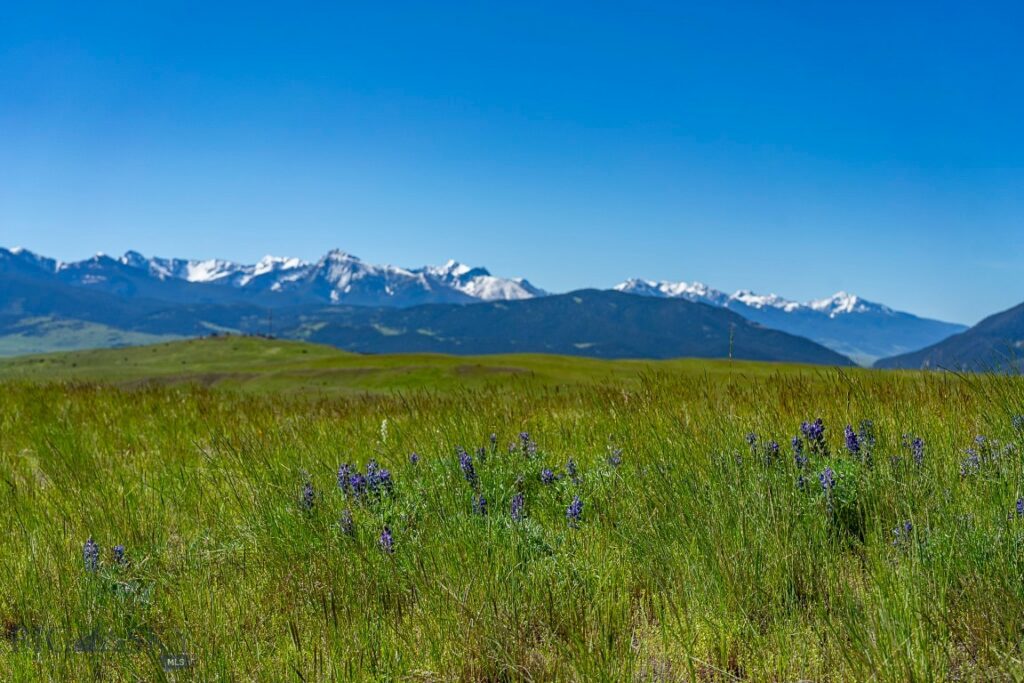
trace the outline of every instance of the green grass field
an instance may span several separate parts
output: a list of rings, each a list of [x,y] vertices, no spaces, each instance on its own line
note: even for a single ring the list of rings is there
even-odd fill
[[[613,362],[547,357],[358,356],[299,343],[226,338],[134,348],[15,358],[0,362],[0,581],[0,680],[792,681],[1019,680],[1024,677],[1024,518],[1016,504],[1022,493],[1024,433],[1013,417],[1024,412],[1024,385],[1015,377],[881,372],[702,361]],[[798,455],[789,441],[819,416],[825,428],[821,440],[802,435]],[[161,656],[185,653],[189,667],[168,671]],[[343,489],[337,483],[341,465],[350,465]]]

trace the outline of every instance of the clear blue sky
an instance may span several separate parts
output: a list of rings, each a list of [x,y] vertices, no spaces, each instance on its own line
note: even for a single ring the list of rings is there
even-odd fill
[[[65,260],[134,248],[150,254],[254,260],[267,253],[315,258],[335,246],[372,261],[414,266],[456,258],[554,290],[610,285],[628,277],[700,280],[726,290],[742,287],[803,299],[846,289],[906,310],[967,323],[1024,300],[1024,12],[1021,3],[949,2],[463,3],[120,3],[5,2],[0,7],[0,246],[21,245]]]

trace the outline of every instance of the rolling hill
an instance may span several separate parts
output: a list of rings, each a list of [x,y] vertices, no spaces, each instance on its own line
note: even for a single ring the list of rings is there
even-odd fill
[[[1024,303],[988,317],[969,329],[923,349],[914,352],[883,359],[876,363],[875,367],[884,368],[1020,371],[1024,365],[1021,361],[1024,356]]]

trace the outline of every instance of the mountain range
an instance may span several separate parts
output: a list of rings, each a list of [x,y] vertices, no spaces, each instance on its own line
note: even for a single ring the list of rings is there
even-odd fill
[[[699,283],[629,280],[616,286],[616,318],[644,324],[624,331],[600,326],[594,316],[611,316],[612,306],[590,291],[584,297],[586,312],[577,305],[560,307],[566,295],[551,295],[522,278],[497,277],[485,269],[450,261],[443,265],[412,268],[370,264],[337,249],[315,261],[269,256],[252,265],[228,261],[148,257],[132,250],[117,258],[101,254],[78,262],[63,262],[17,248],[0,250],[0,353],[133,343],[219,331],[266,331],[324,341],[361,351],[432,350],[471,353],[518,349],[592,355],[663,357],[667,354],[686,355],[728,354],[728,348],[711,345],[706,352],[685,342],[711,338],[723,330],[763,328],[805,338],[836,353],[832,356],[785,351],[780,337],[773,338],[771,359],[845,363],[848,356],[861,364],[926,347],[964,330],[964,326],[922,318],[844,293],[805,304],[742,290],[730,295]],[[561,313],[589,320],[590,329],[569,329],[564,321],[546,319]],[[515,330],[517,338],[489,339],[479,325]],[[760,356],[733,338],[735,357]],[[520,315],[541,316],[511,325],[496,318]],[[385,334],[379,330],[430,330],[432,334]],[[665,334],[673,339],[662,352],[653,341]],[[706,307],[729,315],[707,319]],[[545,331],[546,339],[526,334],[527,329]],[[509,308],[509,304],[533,301],[531,306]],[[626,343],[625,334],[648,340]],[[637,317],[622,313],[623,309],[635,309]],[[662,302],[651,309],[644,299]],[[463,306],[491,302],[489,307]],[[656,325],[675,325],[668,331]]]
[[[680,298],[730,309],[748,319],[766,326],[809,338],[851,358],[862,365],[870,365],[879,359],[923,348],[967,329],[964,325],[933,320],[894,310],[885,305],[865,300],[848,292],[839,292],[829,297],[802,303],[786,299],[774,294],[760,295],[748,290],[740,290],[730,295],[701,283],[653,281],[632,279],[615,286],[615,290],[646,296]]]

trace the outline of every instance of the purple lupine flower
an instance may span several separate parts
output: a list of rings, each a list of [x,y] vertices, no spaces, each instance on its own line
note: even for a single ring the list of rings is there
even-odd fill
[[[969,476],[978,472],[980,468],[980,455],[973,449],[966,449],[967,456],[961,463],[960,473],[962,478]]]
[[[346,508],[342,512],[339,519],[339,528],[342,533],[348,536],[354,535],[354,520],[350,509]]]
[[[392,489],[393,483],[390,471],[388,469],[380,467],[376,460],[371,460],[367,463],[366,470],[366,485],[368,490],[374,494],[379,494],[383,491],[390,492]]]
[[[809,459],[804,453],[804,445],[799,436],[794,436],[791,441],[792,448],[795,466],[799,469],[803,469],[808,465]]]
[[[510,514],[513,520],[518,521],[522,520],[525,516],[525,504],[524,493],[518,492],[512,497],[510,508]]]
[[[418,464],[420,460],[420,457],[418,453],[414,451],[409,456],[409,460],[410,464],[414,466]]]
[[[622,460],[622,449],[620,448],[609,447],[609,455],[607,459],[608,464],[612,466],[617,468],[621,464]]]
[[[355,470],[349,477],[349,490],[353,496],[357,498],[367,491],[367,478],[362,474]]]
[[[806,481],[803,474],[799,474],[796,483],[798,489],[804,489],[806,485]]]
[[[824,437],[825,429],[822,418],[818,418],[812,423],[804,421],[801,425],[801,432],[813,452],[821,454],[826,453],[827,449]]]
[[[90,535],[84,545],[82,553],[85,570],[89,572],[94,572],[98,569],[100,550],[98,545]]]
[[[578,495],[573,498],[573,500],[567,508],[566,512],[566,516],[569,526],[575,528],[578,524],[583,508],[583,503]]]
[[[549,485],[554,483],[556,479],[554,472],[550,469],[546,468],[542,470],[540,476],[541,482],[546,485]]]
[[[311,511],[314,507],[316,494],[312,482],[307,479],[303,486],[300,502],[300,507],[307,512]]]
[[[858,436],[851,425],[847,425],[844,431],[846,448],[852,455],[857,456],[860,452],[861,448]]]
[[[910,447],[913,459],[917,466],[922,466],[924,461],[924,457],[925,443],[923,439],[919,437],[915,437],[911,442]]]
[[[893,545],[898,546],[904,544],[909,543],[913,527],[911,521],[907,520],[893,529],[892,532],[894,536]]]
[[[749,432],[746,436],[745,439],[749,447],[753,450],[757,444],[758,438],[757,434],[753,432]]]
[[[125,562],[125,546],[120,544],[113,547],[113,554],[114,562],[119,565],[123,565]]]
[[[339,489],[344,493],[348,493],[350,489],[350,479],[354,471],[353,467],[346,463],[344,463],[339,466],[337,474],[337,484]]]
[[[1016,512],[1018,517],[1024,517],[1024,498],[1018,498],[1016,502]]]
[[[473,509],[474,513],[483,516],[487,516],[487,499],[482,495],[475,495],[473,499]]]
[[[778,456],[780,452],[780,444],[775,440],[770,440],[766,445],[766,450],[770,458],[774,458]]]
[[[465,478],[470,485],[474,488],[478,485],[478,480],[471,455],[460,447],[458,450],[460,467],[462,470]]]
[[[575,462],[571,457],[566,464],[566,469],[567,475],[573,483],[579,483],[580,479],[578,475],[578,470]]]
[[[834,488],[835,482],[834,472],[830,467],[826,467],[819,475],[819,481],[822,488],[826,494],[830,493],[831,489]]]
[[[394,552],[393,545],[393,538],[390,529],[386,525],[383,529],[379,538],[379,546],[384,552],[389,554]]]

